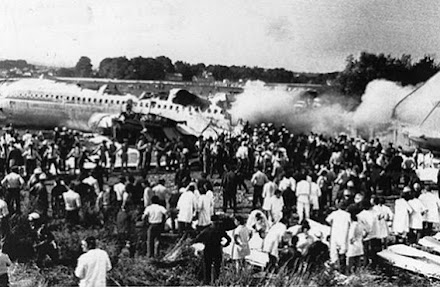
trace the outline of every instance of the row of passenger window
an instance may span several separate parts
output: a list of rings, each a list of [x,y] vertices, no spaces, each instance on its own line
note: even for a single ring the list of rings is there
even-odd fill
[[[64,96],[49,94],[33,94],[21,93],[16,95],[17,97],[22,98],[36,98],[53,99],[58,100],[63,99],[66,101],[70,101],[87,103],[104,104],[114,104],[118,105],[120,104],[124,104],[127,102],[124,100],[118,100],[103,98],[90,98],[71,96]],[[162,105],[153,103],[151,106],[153,108],[155,107],[159,109],[167,109],[171,110],[175,109],[175,111],[179,111],[179,106],[168,105]],[[213,109],[215,110],[208,109],[207,112],[216,114],[217,113],[223,114],[224,112],[221,110]],[[139,105],[141,108],[144,107],[148,108],[149,104],[146,102],[140,102]],[[197,112],[201,112],[199,108],[195,106],[194,111]],[[192,111],[192,107],[188,107],[188,111]],[[134,107],[138,103],[133,103]]]
[[[89,98],[73,96],[64,96],[49,94],[35,94],[19,93],[21,94],[17,94],[14,96],[21,98],[35,98],[48,99],[61,100],[77,102],[89,103],[102,104],[124,104],[127,102],[124,100],[117,100],[102,98]]]
[[[173,108],[177,111],[179,111],[179,106],[175,106],[171,105],[170,106],[157,104],[152,104],[151,107],[153,108],[155,107],[159,109],[166,109],[173,110]],[[216,114],[218,113],[222,114],[225,113],[221,110],[216,109],[212,110],[211,109],[207,109],[207,113],[212,113]],[[190,112],[194,109],[195,112],[203,112],[197,107],[193,107],[195,108],[189,107],[187,107]],[[143,107],[142,102],[140,103],[140,107]],[[146,107],[148,107],[148,104],[146,104]]]

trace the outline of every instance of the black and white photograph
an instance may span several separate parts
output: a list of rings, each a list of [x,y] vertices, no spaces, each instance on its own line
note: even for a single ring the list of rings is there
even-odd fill
[[[113,0],[0,0],[0,287],[211,286],[378,286],[440,286],[440,59],[440,4],[434,0]]]

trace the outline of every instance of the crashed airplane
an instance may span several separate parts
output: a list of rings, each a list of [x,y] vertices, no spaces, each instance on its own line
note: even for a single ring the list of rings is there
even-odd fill
[[[409,140],[414,143],[417,147],[430,150],[437,153],[440,153],[440,99],[439,91],[440,87],[440,73],[437,73],[421,85],[401,99],[395,106],[392,111],[392,119],[397,120],[398,122],[406,124],[405,131],[409,136]]]
[[[234,128],[226,111],[208,101],[199,98],[193,106],[194,99],[188,99],[189,95],[196,96],[181,90],[172,90],[168,99],[138,97],[131,95],[114,95],[106,93],[104,87],[98,91],[83,89],[74,84],[68,84],[49,79],[18,79],[3,81],[0,85],[0,121],[20,126],[43,128],[52,128],[58,126],[64,126],[71,129],[92,132],[102,129],[110,128],[115,121],[127,110],[127,105],[135,113],[141,116],[143,122],[152,122],[157,125],[162,125],[166,122],[173,122],[177,130],[183,134],[197,136],[210,136],[215,137],[221,133],[233,132]]]

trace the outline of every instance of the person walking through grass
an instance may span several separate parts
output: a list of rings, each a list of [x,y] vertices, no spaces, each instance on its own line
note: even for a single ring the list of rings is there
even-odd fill
[[[80,279],[79,287],[103,287],[107,286],[106,282],[107,272],[111,270],[112,266],[108,255],[106,251],[97,248],[96,241],[95,237],[92,236],[87,238],[81,242],[81,246],[84,253],[78,258],[78,262],[74,272],[76,277]]]

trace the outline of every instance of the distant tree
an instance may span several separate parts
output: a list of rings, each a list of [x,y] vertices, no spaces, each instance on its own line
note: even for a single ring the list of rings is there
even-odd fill
[[[289,83],[292,82],[293,78],[293,72],[289,71],[284,70],[286,69],[280,68],[276,68],[274,69],[269,69],[264,72],[263,80],[267,82]]]
[[[173,64],[170,58],[164,56],[160,56],[155,58],[149,58],[137,57],[129,60],[125,57],[109,58],[102,60],[99,66],[99,76],[109,78],[126,79],[161,80],[165,78],[166,73],[181,73],[183,81],[191,81],[194,76],[200,76],[205,72],[211,73],[215,80],[220,81],[226,79],[234,81],[243,80],[260,80],[268,82],[289,83],[295,82],[298,83],[307,83],[326,84],[328,79],[335,80],[335,73],[329,74],[309,74],[303,73],[297,74],[283,68],[266,69],[259,67],[212,65],[207,66],[203,63],[193,64],[181,61],[177,61]],[[341,78],[341,82],[349,82],[352,80]],[[382,56],[383,59],[387,62],[387,58]],[[348,75],[352,71],[347,71]]]
[[[412,81],[409,83],[414,85],[418,83],[427,81],[427,80],[439,71],[439,66],[437,65],[432,57],[428,55],[425,55],[420,61],[414,64],[411,68],[410,73]]]
[[[194,76],[193,72],[191,69],[191,65],[185,62],[179,61],[178,61],[174,63],[175,71],[176,72],[182,74],[182,79],[185,81],[191,81],[193,76]]]
[[[201,63],[197,63],[199,64],[191,65],[190,68],[190,72],[192,76],[200,76],[205,72],[206,68],[205,64]]]
[[[7,70],[15,68],[21,69],[28,68],[33,69],[34,67],[34,65],[29,64],[24,60],[1,60],[0,63],[0,69],[7,69]]]
[[[403,85],[411,84],[413,85],[425,81],[439,71],[439,67],[435,63],[433,57],[426,56],[414,65],[411,62],[411,56],[405,54],[400,58],[394,58],[389,55],[379,54],[378,55],[364,52],[362,52],[358,60],[351,55],[347,58],[345,69],[341,72],[337,78],[337,83],[344,94],[360,97],[363,94],[368,83],[376,79],[384,79],[392,81],[399,82]]]
[[[99,66],[99,76],[104,78],[117,79],[129,79],[132,73],[132,69],[130,69],[131,65],[130,61],[125,57],[120,57],[116,58],[106,58],[102,60]]]
[[[56,71],[56,76],[61,77],[75,77],[75,69],[73,68],[61,68]]]
[[[75,67],[75,76],[80,77],[91,77],[93,73],[92,68],[91,59],[85,56],[82,56],[77,63]]]
[[[163,80],[165,77],[165,69],[161,62],[153,58],[136,57],[130,60],[131,64],[134,69],[133,74],[135,75],[135,79],[146,80]]]
[[[231,76],[230,69],[228,66],[220,65],[211,65],[207,67],[207,71],[211,73],[215,79],[220,81],[225,79],[229,79]]]
[[[175,68],[170,58],[169,58],[165,56],[160,56],[155,58],[156,61],[162,64],[166,73],[173,73],[175,72]]]

